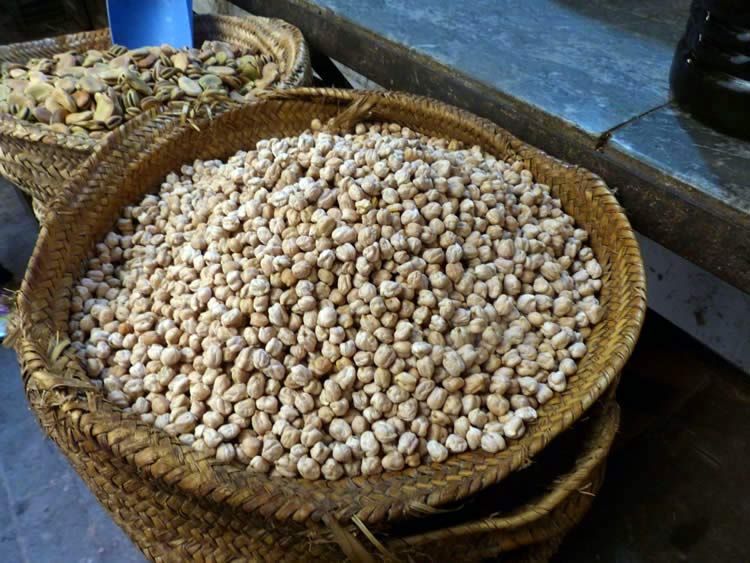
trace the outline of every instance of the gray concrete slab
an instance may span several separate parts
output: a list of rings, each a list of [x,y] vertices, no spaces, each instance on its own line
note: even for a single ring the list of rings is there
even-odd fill
[[[0,553],[2,553],[4,560],[11,562],[27,560],[26,556],[22,551],[22,547],[18,537],[16,519],[10,501],[8,489],[1,471],[0,472]]]
[[[706,196],[718,204],[713,210],[719,215],[730,209],[750,222],[750,142],[741,141],[715,131],[697,121],[673,105],[668,105],[617,129],[610,138],[604,152],[618,151],[658,170],[676,181],[688,186],[696,186]]]
[[[407,2],[396,0],[353,2],[346,0],[317,0],[317,4],[380,35],[426,55],[498,90],[518,98],[546,113],[556,116],[595,137],[631,118],[666,102],[669,94],[666,80],[675,44],[687,13],[689,0],[667,2],[668,8],[654,9],[644,2],[607,1],[583,2],[548,0],[525,2],[502,0]]]

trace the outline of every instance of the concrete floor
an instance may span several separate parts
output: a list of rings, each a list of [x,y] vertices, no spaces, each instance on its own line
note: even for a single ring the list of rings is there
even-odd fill
[[[0,350],[0,480],[0,560],[6,563],[23,562],[37,563],[56,562],[74,563],[121,562],[143,562],[143,556],[111,519],[57,449],[51,440],[46,439],[27,405],[14,352],[4,348]]]

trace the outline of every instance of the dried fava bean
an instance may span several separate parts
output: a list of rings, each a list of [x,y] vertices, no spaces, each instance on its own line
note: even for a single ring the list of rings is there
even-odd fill
[[[33,59],[18,64],[0,79],[0,111],[13,114],[18,118],[38,123],[54,131],[95,137],[153,107],[170,106],[178,109],[191,99],[195,105],[210,105],[230,98],[239,100],[252,95],[254,90],[272,87],[280,79],[279,65],[269,53],[251,52],[248,48],[234,46],[220,41],[205,41],[200,49],[175,49],[169,46],[145,47],[129,51],[123,47],[114,47],[120,55],[110,58],[95,50],[80,52],[74,50],[56,55],[51,59]],[[208,64],[222,60],[222,65]],[[25,86],[16,93],[19,83]],[[20,106],[24,111],[13,111]]]
[[[71,298],[70,337],[92,377],[99,377],[110,401],[221,463],[245,464],[250,470],[281,478],[338,479],[445,461],[450,455],[479,450],[495,455],[545,412],[536,410],[564,389],[586,353],[585,339],[604,312],[597,298],[602,274],[583,233],[546,186],[535,183],[529,171],[488,157],[477,148],[426,137],[392,124],[359,125],[347,136],[305,131],[296,137],[267,139],[223,162],[198,160],[167,176],[159,192],[125,208],[115,230],[103,239]],[[188,94],[213,83],[191,73],[174,75]],[[129,104],[147,87],[135,74],[122,74],[131,83]],[[103,100],[100,115],[121,110]],[[236,76],[220,68],[214,78],[223,81]],[[112,93],[105,89],[93,93],[94,102]]]

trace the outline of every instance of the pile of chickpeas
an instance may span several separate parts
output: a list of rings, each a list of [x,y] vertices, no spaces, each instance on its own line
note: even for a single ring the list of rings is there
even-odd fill
[[[309,130],[295,137],[266,139],[224,161],[197,161],[167,176],[159,191],[124,209],[113,231],[98,245],[72,298],[70,332],[88,372],[111,402],[220,462],[244,463],[249,470],[274,476],[332,480],[420,466],[474,449],[497,454],[536,421],[538,407],[563,391],[587,350],[585,339],[604,314],[598,298],[603,270],[587,242],[588,236],[562,208],[560,201],[519,162],[509,163],[456,141],[427,137],[398,124],[359,124],[351,134],[327,134],[315,120]]]

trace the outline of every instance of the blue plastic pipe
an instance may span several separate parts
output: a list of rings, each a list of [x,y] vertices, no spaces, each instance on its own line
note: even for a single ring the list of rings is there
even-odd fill
[[[123,45],[131,49],[147,46],[157,46],[165,43],[177,48],[193,46],[193,23],[192,0],[107,0],[108,17],[113,43]]]

